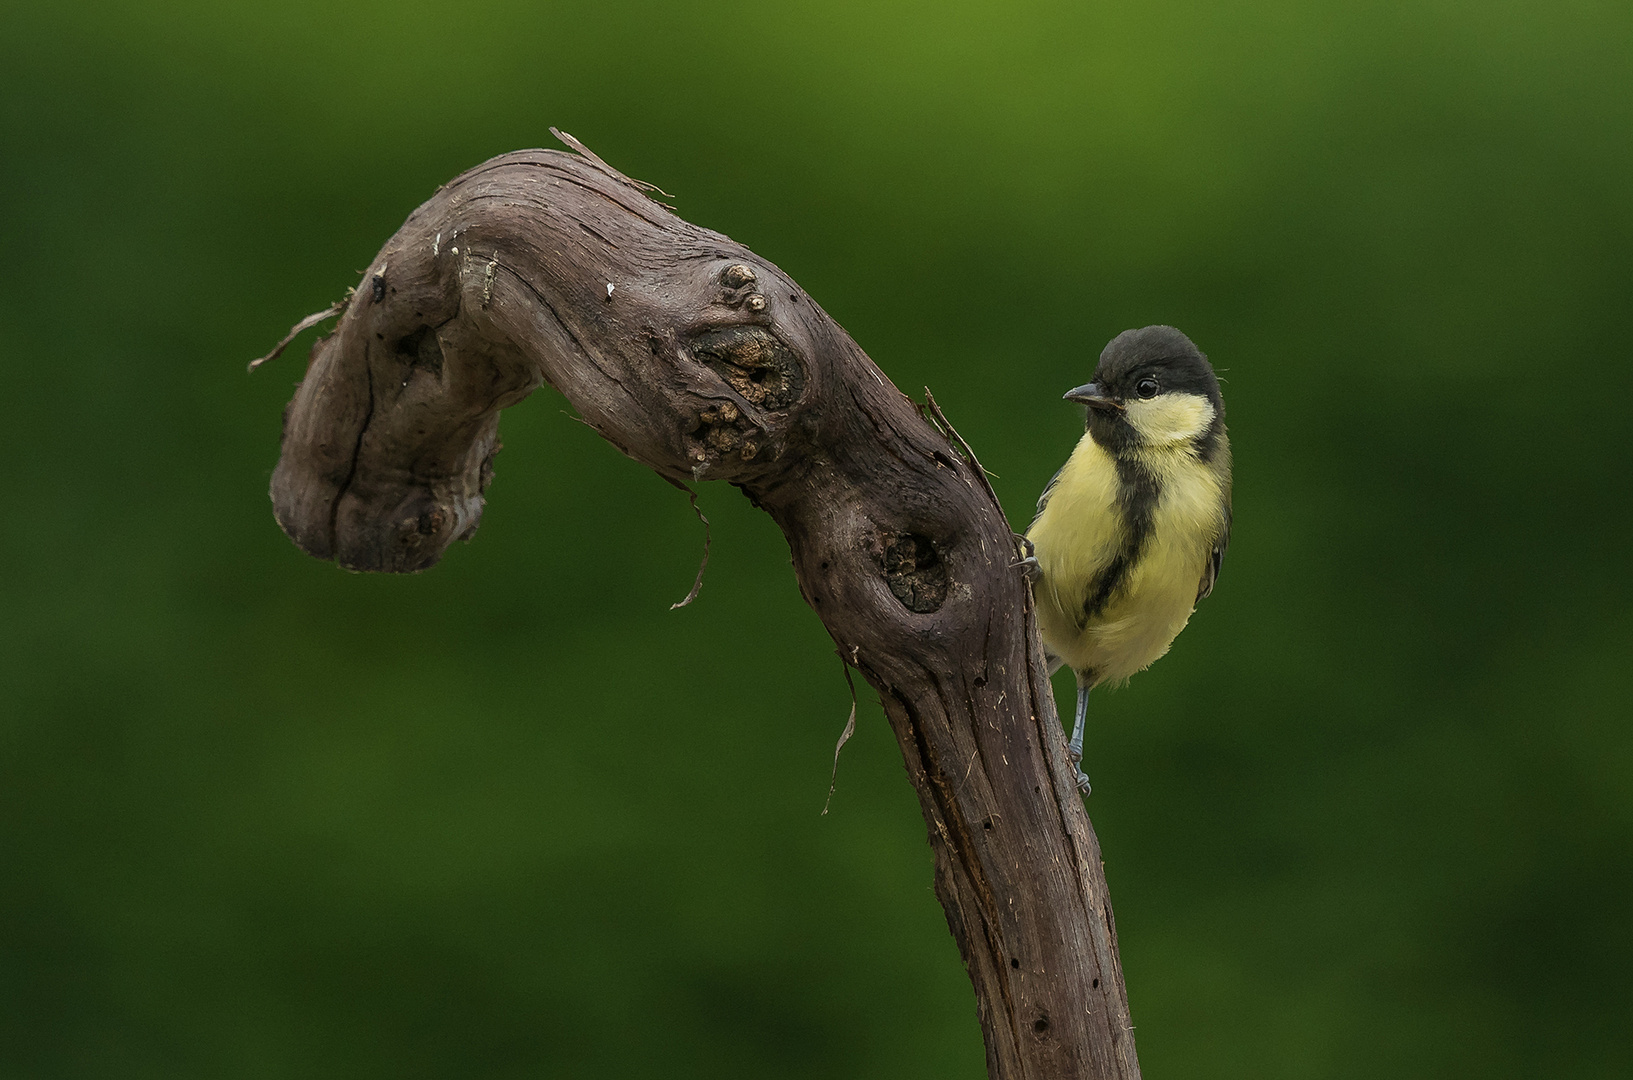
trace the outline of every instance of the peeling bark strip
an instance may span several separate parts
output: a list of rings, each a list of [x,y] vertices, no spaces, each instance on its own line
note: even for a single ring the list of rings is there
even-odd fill
[[[725,237],[682,221],[596,157],[533,149],[496,158],[451,181],[415,212],[370,265],[333,333],[314,346],[307,375],[285,415],[283,449],[271,487],[277,521],[305,551],[354,570],[406,572],[431,567],[451,542],[476,530],[496,450],[498,414],[546,381],[562,392],[587,422],[624,453],[678,483],[721,478],[741,487],[786,533],[800,589],[848,660],[880,694],[929,827],[937,890],[974,985],[992,1078],[1132,1078],[1139,1074],[1098,843],[1077,794],[1010,528],[977,465],[927,422],[832,319],[775,266]]]

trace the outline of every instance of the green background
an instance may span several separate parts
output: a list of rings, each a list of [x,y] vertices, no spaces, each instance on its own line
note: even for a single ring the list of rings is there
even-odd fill
[[[829,816],[819,816],[849,698],[830,640],[798,596],[778,532],[729,487],[704,486],[715,550],[701,598],[679,612],[702,542],[685,498],[569,420],[549,389],[510,412],[483,529],[430,574],[354,577],[300,554],[278,531],[265,496],[280,420],[310,339],[252,378],[243,369],[300,317],[339,296],[411,210],[457,172],[504,150],[549,144],[552,123],[793,274],[909,393],[928,385],[988,466],[1017,526],[1080,430],[1080,411],[1060,402],[1118,330],[1161,321],[1185,328],[1223,371],[1237,465],[1235,538],[1219,587],[1165,661],[1094,705],[1089,760],[1141,1059],[1149,1077],[1607,1077],[1633,1074],[1633,650],[1628,317],[1633,286],[1633,9],[1614,3],[1151,2],[1136,5],[138,3],[0,7],[0,456],[7,480],[0,580],[0,1077],[969,1077],[985,1071],[972,995],[932,892],[923,821],[876,701],[866,692]]]

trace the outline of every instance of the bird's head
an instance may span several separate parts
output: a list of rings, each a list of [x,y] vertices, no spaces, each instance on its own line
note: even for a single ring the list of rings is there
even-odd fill
[[[1126,331],[1112,340],[1102,353],[1092,382],[1068,391],[1064,399],[1088,406],[1087,427],[1096,442],[1113,451],[1181,445],[1190,441],[1205,458],[1224,427],[1224,407],[1217,380],[1209,361],[1181,331],[1164,325]]]

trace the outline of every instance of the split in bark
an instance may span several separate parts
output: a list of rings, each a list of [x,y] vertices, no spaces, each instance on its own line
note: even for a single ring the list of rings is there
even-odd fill
[[[973,982],[992,1078],[1139,1077],[1100,850],[1076,790],[1010,528],[978,464],[952,431],[935,428],[819,306],[775,266],[725,237],[684,221],[565,135],[578,154],[534,149],[500,156],[456,178],[413,213],[372,262],[332,333],[314,345],[307,374],[288,409],[271,493],[279,525],[308,553],[358,571],[421,571],[477,528],[496,450],[499,413],[548,381],[616,448],[677,484],[723,478],[771,515],[787,536],[800,589],[850,663],[879,693],[928,823],[937,892]]]

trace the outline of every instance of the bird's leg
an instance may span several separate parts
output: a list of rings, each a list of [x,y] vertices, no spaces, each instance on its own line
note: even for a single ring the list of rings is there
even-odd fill
[[[1089,687],[1080,681],[1079,685],[1074,726],[1068,749],[1070,758],[1077,772],[1076,782],[1081,794],[1087,797],[1091,792],[1090,781],[1082,767],[1084,726],[1089,692]]]
[[[1021,534],[1014,534],[1025,553],[1024,557],[1012,565],[1012,568],[1020,568],[1029,583],[1035,583],[1041,575],[1041,569],[1035,554],[1035,548],[1031,541]]]

